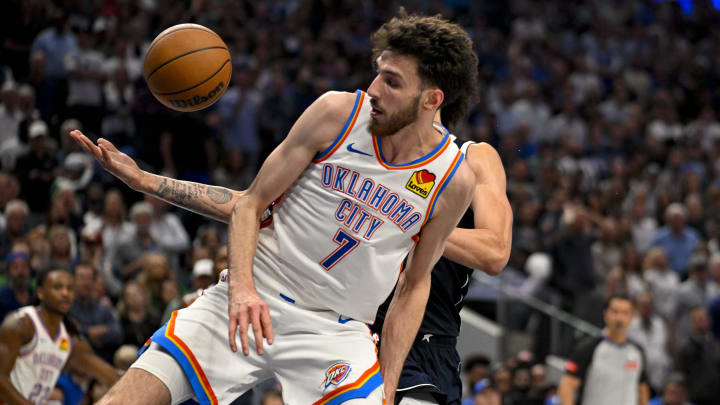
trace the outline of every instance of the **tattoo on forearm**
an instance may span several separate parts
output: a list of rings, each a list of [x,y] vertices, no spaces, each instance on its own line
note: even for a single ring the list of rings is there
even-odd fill
[[[232,198],[232,193],[228,190],[224,188],[214,186],[210,186],[206,188],[206,193],[209,198],[214,202],[218,204],[225,204],[229,202]]]
[[[157,190],[157,194],[161,197],[176,203],[184,203],[200,197],[203,193],[206,186],[194,183],[189,183],[168,179],[163,179]]]
[[[181,204],[199,198],[204,194],[216,204],[225,204],[231,201],[233,196],[231,192],[225,188],[213,186],[206,186],[195,183],[189,183],[178,181],[171,179],[163,179],[157,190],[158,196],[172,202]]]

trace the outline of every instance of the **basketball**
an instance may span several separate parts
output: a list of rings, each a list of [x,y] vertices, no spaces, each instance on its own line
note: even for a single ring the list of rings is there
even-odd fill
[[[223,40],[213,31],[203,26],[195,24],[179,24],[166,29],[155,38],[149,47],[145,57],[144,68],[144,75],[149,88],[155,97],[163,104],[171,109],[184,112],[197,111],[208,107],[217,101],[227,88],[232,74],[232,65],[229,51]]]

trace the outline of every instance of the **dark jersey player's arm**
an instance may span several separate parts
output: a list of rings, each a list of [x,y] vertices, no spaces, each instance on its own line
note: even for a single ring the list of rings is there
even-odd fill
[[[492,146],[485,143],[471,145],[468,149],[466,160],[475,174],[476,180],[472,203],[475,229],[456,228],[447,240],[444,256],[453,261],[468,267],[479,269],[493,275],[499,273],[504,267],[509,259],[512,235],[513,214],[506,193],[506,174],[499,156]]]
[[[10,378],[10,374],[19,355],[21,347],[31,341],[34,335],[34,328],[30,319],[26,316],[11,316],[6,317],[0,328],[0,403],[4,403],[10,405],[32,405],[12,384]]]
[[[380,355],[380,366],[383,376],[385,392],[389,403],[393,399],[404,361],[416,335],[424,314],[430,290],[432,268],[442,255],[448,237],[468,207],[473,195],[472,191],[475,180],[472,170],[463,162],[438,203],[437,213],[422,229],[419,241],[415,248],[406,270],[401,273],[383,325]]]

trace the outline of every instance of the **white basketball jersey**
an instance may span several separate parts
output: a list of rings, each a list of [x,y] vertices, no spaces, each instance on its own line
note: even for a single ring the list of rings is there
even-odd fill
[[[443,128],[443,140],[427,155],[407,164],[393,166],[383,159],[381,146],[382,138],[371,136],[368,128],[370,120],[370,96],[357,90],[355,105],[343,129],[330,147],[319,154],[273,208],[272,217],[260,231],[255,259],[254,277],[260,285],[267,285],[284,295],[285,299],[311,308],[330,309],[346,317],[369,323],[373,322],[379,305],[386,299],[396,283],[404,259],[412,249],[424,224],[431,218],[439,197],[457,170],[464,156]]]
[[[11,382],[18,391],[33,404],[38,405],[45,404],[48,396],[52,390],[72,350],[70,336],[62,322],[56,335],[51,337],[35,306],[27,306],[19,309],[12,316],[21,316],[28,315],[32,322],[35,330],[33,339],[27,344],[22,347],[10,375]]]

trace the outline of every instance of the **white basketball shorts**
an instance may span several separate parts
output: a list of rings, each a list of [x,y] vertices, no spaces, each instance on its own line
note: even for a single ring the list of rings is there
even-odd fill
[[[279,292],[256,284],[258,295],[268,303],[275,339],[271,346],[264,342],[264,355],[256,354],[253,332],[249,331],[250,356],[244,356],[241,351],[231,352],[228,341],[227,269],[222,274],[218,284],[204,291],[203,295],[187,308],[174,312],[170,320],[152,336],[152,350],[164,349],[177,361],[200,404],[228,404],[255,385],[271,377],[277,378],[283,387],[283,399],[286,405],[355,404],[374,405],[383,403],[383,388],[376,348],[368,327],[364,323],[344,317],[332,311],[308,308]],[[144,365],[142,351],[134,366],[153,372],[159,365]],[[153,373],[159,378],[173,373]],[[242,346],[238,335],[236,340],[238,349]],[[182,399],[172,393],[173,401]]]

